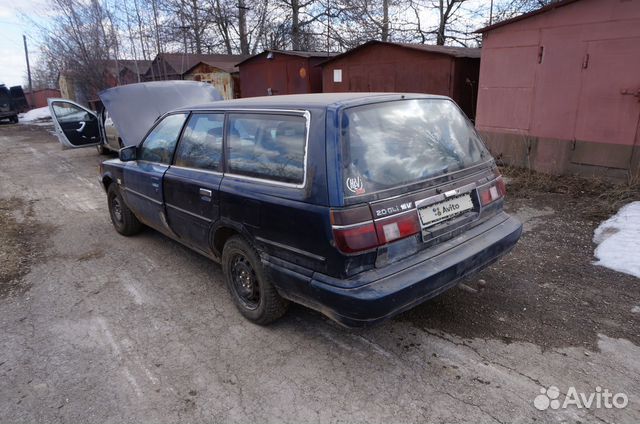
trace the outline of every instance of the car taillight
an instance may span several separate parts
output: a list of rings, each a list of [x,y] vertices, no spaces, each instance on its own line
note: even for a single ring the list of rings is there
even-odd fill
[[[337,248],[344,253],[351,254],[366,251],[391,242],[417,234],[420,230],[420,225],[417,214],[414,210],[375,221],[373,221],[370,210],[366,207],[358,209],[336,210],[331,211],[331,221],[334,238]]]
[[[380,244],[386,243],[413,235],[420,232],[420,224],[418,220],[418,216],[415,210],[412,210],[406,213],[398,215],[397,217],[393,216],[376,222],[376,228]]]
[[[482,205],[485,206],[505,196],[506,194],[506,187],[503,178],[500,176],[495,179],[495,180],[488,184],[479,188],[478,192]]]
[[[362,225],[359,225],[347,227],[333,227],[334,239],[339,250],[345,253],[354,253],[367,250],[378,246],[378,240],[374,223],[370,222]]]

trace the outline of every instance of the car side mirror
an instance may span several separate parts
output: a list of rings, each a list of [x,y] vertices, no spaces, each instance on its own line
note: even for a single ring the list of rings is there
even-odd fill
[[[137,146],[133,145],[134,146],[129,146],[121,148],[119,151],[119,157],[120,161],[124,162],[136,160],[136,154]]]

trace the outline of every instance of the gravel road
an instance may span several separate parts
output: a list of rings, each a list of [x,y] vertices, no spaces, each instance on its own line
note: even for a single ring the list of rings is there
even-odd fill
[[[293,307],[281,322],[262,328],[242,319],[225,290],[219,266],[152,230],[127,239],[113,230],[97,175],[100,159],[95,149],[63,150],[45,126],[0,125],[0,422],[115,422],[295,422],[385,423],[392,422],[640,422],[640,280],[593,265],[592,222],[578,214],[582,200],[570,200],[559,194],[508,198],[508,209],[524,220],[526,232],[515,251],[465,285],[375,328],[350,331],[303,307]],[[573,388],[580,393],[601,395],[605,390],[626,395],[625,408],[579,408],[573,405],[553,409],[556,394],[561,403]],[[539,395],[552,385],[551,398]]]

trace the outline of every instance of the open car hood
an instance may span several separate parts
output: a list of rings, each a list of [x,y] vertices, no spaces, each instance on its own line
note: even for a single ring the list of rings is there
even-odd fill
[[[137,145],[160,116],[169,111],[191,105],[205,104],[215,101],[222,100],[222,96],[211,84],[193,81],[159,81],[131,84],[110,88],[99,93],[99,97],[112,119],[122,141],[125,146]]]

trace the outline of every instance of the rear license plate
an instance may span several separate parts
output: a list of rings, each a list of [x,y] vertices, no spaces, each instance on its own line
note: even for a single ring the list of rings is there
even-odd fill
[[[429,205],[418,209],[420,219],[422,227],[428,227],[444,221],[452,217],[473,209],[473,203],[470,194],[464,194],[459,196],[445,200],[441,202]]]

